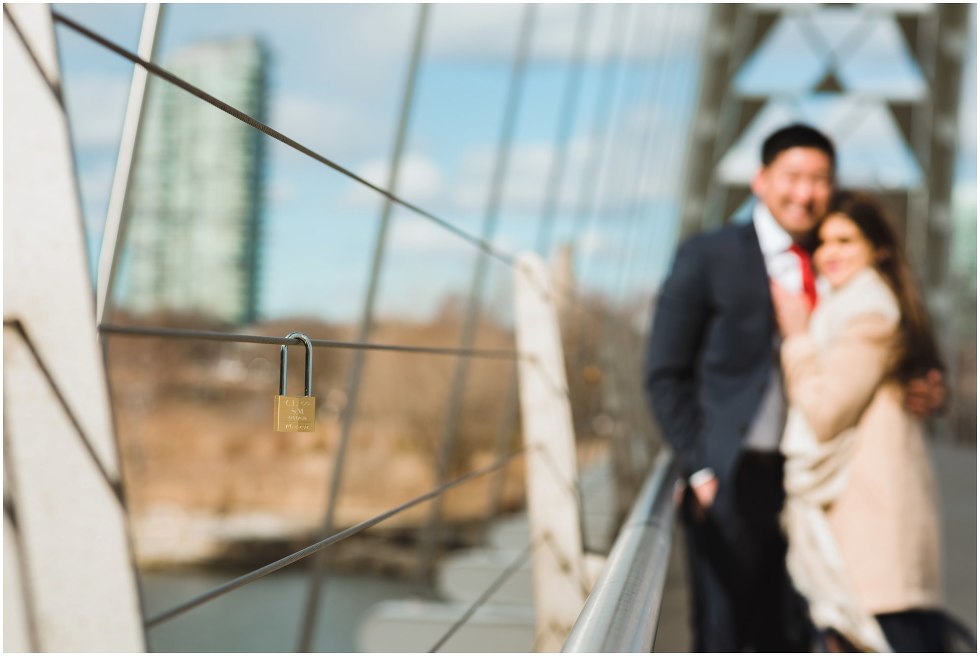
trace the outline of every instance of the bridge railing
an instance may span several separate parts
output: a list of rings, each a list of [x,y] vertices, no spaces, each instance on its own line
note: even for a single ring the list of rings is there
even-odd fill
[[[621,528],[602,574],[596,583],[562,650],[567,653],[602,653],[653,652],[663,597],[674,525],[674,485],[679,474],[676,460],[666,449],[658,456],[625,524]]]

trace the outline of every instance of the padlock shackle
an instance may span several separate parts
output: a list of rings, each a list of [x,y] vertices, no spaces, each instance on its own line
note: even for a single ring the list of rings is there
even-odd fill
[[[311,396],[312,383],[313,346],[310,339],[304,334],[300,332],[292,332],[286,335],[286,339],[291,339],[295,338],[302,341],[306,350],[305,367],[304,396]],[[286,380],[288,364],[288,346],[283,344],[280,350],[280,380],[279,387],[281,396],[286,396]]]

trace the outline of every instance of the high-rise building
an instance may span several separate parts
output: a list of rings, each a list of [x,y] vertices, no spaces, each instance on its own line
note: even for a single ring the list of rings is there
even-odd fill
[[[137,314],[162,311],[197,315],[234,323],[250,322],[256,317],[261,226],[263,134],[163,79],[151,79],[128,205],[128,228],[119,306]],[[267,55],[261,43],[252,37],[231,40],[202,42],[181,50],[162,64],[167,70],[262,122],[265,112]]]

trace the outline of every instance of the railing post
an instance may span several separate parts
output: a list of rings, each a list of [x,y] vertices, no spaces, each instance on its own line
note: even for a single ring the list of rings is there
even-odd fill
[[[553,652],[559,650],[585,602],[588,593],[585,560],[583,556],[581,527],[579,522],[577,466],[572,418],[554,295],[546,267],[538,256],[526,254],[519,257],[515,272],[515,327],[519,358],[519,384],[526,458],[527,499],[533,554],[533,581],[536,618],[537,651]]]

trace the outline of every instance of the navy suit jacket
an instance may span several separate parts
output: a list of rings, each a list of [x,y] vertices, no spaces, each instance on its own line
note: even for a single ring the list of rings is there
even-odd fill
[[[773,365],[774,314],[765,263],[753,223],[730,225],[695,237],[680,245],[671,271],[661,290],[657,301],[648,353],[645,385],[651,407],[664,435],[678,455],[686,477],[707,466],[713,470],[723,488],[730,479],[744,438],[760,405]]]

